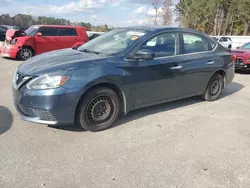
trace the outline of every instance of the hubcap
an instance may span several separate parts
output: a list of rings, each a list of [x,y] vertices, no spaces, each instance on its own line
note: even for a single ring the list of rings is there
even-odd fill
[[[98,124],[103,122],[107,120],[112,115],[113,111],[113,106],[112,102],[109,97],[105,96],[100,96],[102,97],[98,97],[91,101],[87,108],[87,114],[88,120],[92,123]]]
[[[220,87],[219,81],[217,80],[213,82],[211,86],[211,93],[212,95],[216,95],[219,91]]]
[[[31,57],[32,57],[32,51],[29,49],[25,48],[21,50],[20,54],[21,58],[26,60],[27,59]]]

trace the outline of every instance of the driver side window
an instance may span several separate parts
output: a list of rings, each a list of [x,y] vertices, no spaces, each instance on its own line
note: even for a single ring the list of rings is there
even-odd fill
[[[145,49],[153,51],[155,54],[156,59],[158,57],[173,56],[177,54],[178,54],[179,46],[179,38],[178,33],[162,33],[164,34],[160,34],[150,39],[142,44],[141,49]]]

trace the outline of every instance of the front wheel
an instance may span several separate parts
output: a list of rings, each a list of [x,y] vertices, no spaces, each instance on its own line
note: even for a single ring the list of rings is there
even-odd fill
[[[34,53],[32,49],[28,47],[23,47],[23,49],[22,47],[18,53],[17,58],[20,60],[24,61],[34,56]]]
[[[91,90],[84,96],[83,100],[80,104],[78,110],[76,118],[77,122],[86,130],[94,132],[104,130],[108,128],[113,125],[113,124],[117,119],[120,113],[120,101],[118,95],[112,90],[108,88],[97,88]]]
[[[202,96],[203,100],[209,101],[213,101],[217,100],[220,95],[223,88],[223,76],[220,74],[215,74],[210,80],[207,87],[205,92]]]

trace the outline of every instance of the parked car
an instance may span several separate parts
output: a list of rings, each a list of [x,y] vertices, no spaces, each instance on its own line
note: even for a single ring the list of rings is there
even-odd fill
[[[21,30],[26,30],[22,27],[18,26],[4,25],[0,25],[1,26],[3,26],[8,29]]]
[[[235,63],[235,68],[236,70],[249,71],[250,69],[250,42],[249,42],[245,44],[240,47],[237,48],[237,50],[233,50],[232,53],[235,57],[236,58]]]
[[[80,27],[71,26],[49,25],[35,25],[24,31],[16,30],[7,30],[6,37],[6,45],[0,49],[2,57],[7,57],[15,59],[17,58],[21,60],[26,60],[32,57],[32,56],[51,51],[56,50],[82,45],[88,41],[88,37],[86,33],[86,28]]]
[[[211,37],[213,38],[223,46],[223,47],[231,49],[232,47],[232,41],[230,37],[218,36],[216,37]]]
[[[0,41],[4,41],[5,40],[5,36],[6,34],[7,28],[3,26],[0,26]]]
[[[207,101],[217,100],[223,88],[233,81],[234,75],[234,65],[231,54],[208,36],[200,32],[189,29],[165,27],[130,27],[110,31],[76,49],[66,49],[42,54],[26,61],[20,65],[14,75],[13,86],[14,103],[23,120],[39,123],[57,125],[77,123],[87,130],[92,131],[100,131],[108,128],[116,121],[120,114],[126,114],[131,110],[194,96],[200,96]]]

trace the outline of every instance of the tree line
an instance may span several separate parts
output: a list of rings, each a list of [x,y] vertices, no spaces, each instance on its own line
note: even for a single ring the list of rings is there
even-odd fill
[[[79,23],[72,22],[66,19],[60,18],[49,17],[41,16],[37,16],[39,17],[23,14],[18,14],[12,17],[8,14],[4,14],[0,15],[0,25],[6,25],[17,26],[23,29],[27,29],[28,28],[32,25],[40,25],[44,24],[49,25],[72,25],[85,27],[90,31],[102,32],[106,32],[112,29],[114,28],[109,28],[108,25],[98,26],[91,25],[90,23],[78,22]]]
[[[178,4],[176,5],[175,10],[178,16],[178,20],[182,27],[186,27],[196,29],[211,35],[250,35],[250,0],[180,0]]]

